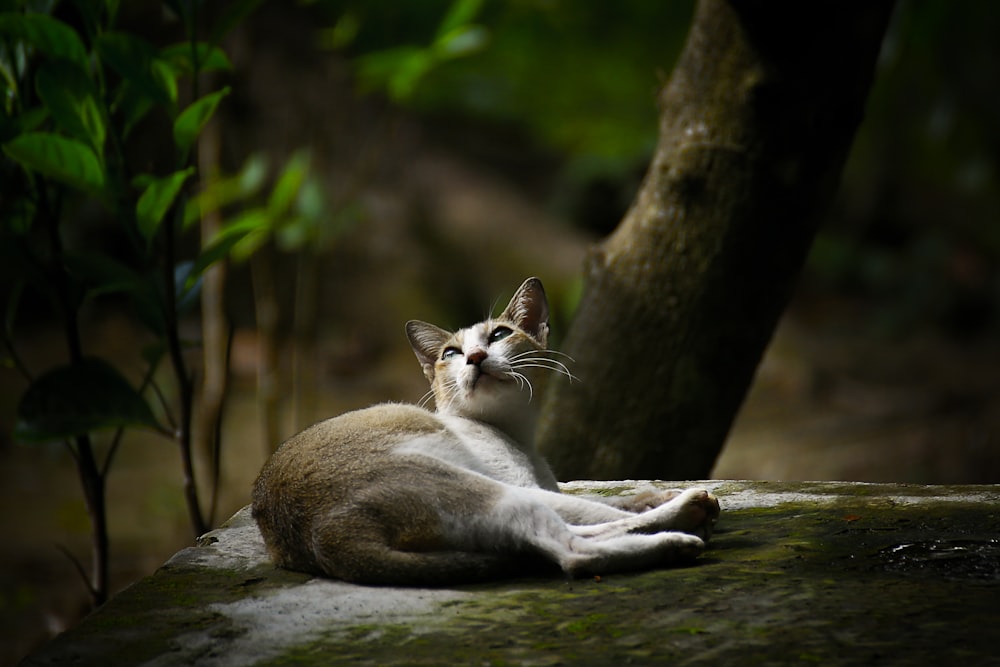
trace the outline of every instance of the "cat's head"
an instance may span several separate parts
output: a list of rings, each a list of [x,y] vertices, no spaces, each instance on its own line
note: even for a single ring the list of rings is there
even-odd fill
[[[438,412],[472,418],[499,424],[514,410],[530,401],[532,373],[539,368],[553,368],[554,361],[538,354],[546,348],[548,333],[548,306],[542,283],[536,278],[529,278],[519,288],[502,314],[453,333],[420,321],[407,321],[406,332],[415,353],[432,388]]]

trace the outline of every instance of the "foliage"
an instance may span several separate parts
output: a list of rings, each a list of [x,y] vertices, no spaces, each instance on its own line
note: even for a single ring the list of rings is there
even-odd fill
[[[196,264],[195,276],[222,258],[229,257],[238,262],[246,261],[265,243],[273,241],[283,250],[294,251],[309,249],[317,250],[326,247],[331,239],[340,233],[349,218],[344,216],[331,222],[319,182],[311,172],[308,152],[301,150],[293,154],[276,175],[270,193],[264,191],[271,170],[267,158],[260,153],[251,155],[237,173],[219,178],[201,193],[189,200],[185,213],[185,224],[191,224],[205,216],[240,203],[240,209],[230,216],[220,230],[206,245]]]
[[[854,143],[838,201],[806,268],[809,287],[870,300],[874,330],[900,334],[929,324],[955,331],[988,331],[1000,325],[1000,227],[991,223],[1000,202],[1000,168],[995,155],[1000,98],[991,86],[1000,65],[994,34],[1000,25],[1000,11],[990,2],[967,6],[938,1],[900,2],[882,52],[865,120]],[[601,232],[617,223],[631,198],[657,135],[655,93],[677,57],[690,21],[692,2],[651,3],[634,0],[611,4],[580,3],[567,0],[484,1],[474,19],[489,41],[462,60],[445,62],[424,77],[418,90],[401,103],[429,119],[442,118],[452,127],[519,128],[559,165],[554,197],[564,213],[581,223],[605,207],[604,222],[586,222]],[[363,64],[370,53],[398,45],[431,43],[438,28],[435,21],[449,2],[395,3],[388,0],[312,0],[336,18],[326,40]],[[517,151],[531,151],[531,142],[522,141]],[[466,136],[456,132],[456,144]]]
[[[575,197],[592,183],[623,182],[624,193],[614,196],[613,215],[622,213],[625,204],[616,200],[632,196],[636,170],[649,159],[657,133],[656,90],[678,55],[690,21],[693,2],[652,3],[634,0],[607,5],[582,4],[565,0],[504,2],[497,0],[451,3],[445,0],[416,3],[361,0],[311,0],[331,16],[332,27],[323,33],[323,44],[339,48],[355,60],[362,90],[387,90],[389,98],[426,117],[495,128],[515,128],[534,141],[542,153],[558,155],[563,167],[557,174],[557,204]],[[379,68],[388,61],[399,66],[390,82]],[[459,59],[436,57],[447,50],[442,40],[464,55]],[[461,28],[448,30],[455,16],[466,20]],[[407,83],[419,79],[420,88],[410,91]]]
[[[226,31],[236,25],[260,0],[232,2],[206,26],[209,3],[164,2],[167,23],[158,34],[183,34],[178,42],[161,45],[121,26],[118,1],[0,2],[0,135],[2,181],[0,243],[6,315],[2,340],[7,364],[17,368],[29,382],[18,407],[15,439],[24,443],[63,442],[78,463],[94,534],[95,558],[91,588],[96,602],[103,600],[107,584],[107,541],[103,485],[125,428],[149,428],[175,439],[180,447],[189,513],[194,531],[201,534],[210,524],[200,506],[192,461],[194,377],[185,359],[190,343],[180,338],[179,319],[197,304],[204,274],[224,260],[247,261],[266,268],[268,253],[256,258],[261,247],[272,243],[285,250],[320,250],[359,213],[350,200],[330,215],[305,153],[297,153],[270,179],[267,160],[256,154],[233,176],[199,175],[193,155],[201,132],[230,92],[228,87],[202,91],[205,72],[226,72],[231,63],[217,44]],[[473,52],[482,41],[483,31],[470,23],[480,3],[458,0],[440,23],[430,46],[373,53],[365,68],[371,82],[401,100],[411,96],[420,81],[439,64]],[[81,346],[78,318],[87,305],[110,298],[127,305],[157,341],[144,352],[146,368],[138,388],[107,361],[89,356]],[[70,361],[37,375],[20,357],[13,341],[23,318],[23,296],[49,302],[63,321]],[[127,249],[114,251],[84,242],[86,222],[96,216],[113,222]],[[208,216],[226,221],[191,251],[194,229]],[[171,369],[176,397],[170,402],[154,380],[161,365]],[[108,442],[100,461],[92,437]]]
[[[450,7],[439,24],[428,46],[396,46],[366,54],[359,58],[357,64],[358,75],[363,87],[369,89],[385,89],[392,100],[398,103],[410,100],[414,97],[418,84],[434,69],[447,62],[471,55],[482,49],[489,37],[485,27],[472,23],[482,4],[481,0],[456,0]],[[352,32],[356,32],[358,21],[355,14],[347,12],[332,30],[330,46],[344,46]]]
[[[545,145],[575,157],[596,156],[608,161],[634,161],[646,158],[655,139],[657,74],[668,71],[680,50],[691,17],[692,3],[649,3],[636,0],[599,7],[571,2],[510,2],[456,3],[441,26],[434,27],[432,17],[441,15],[444,2],[408,4],[343,0],[316,0],[333,15],[352,18],[348,23],[355,26],[347,51],[358,58],[363,83],[373,57],[366,54],[385,50],[397,44],[428,41],[436,45],[444,34],[453,34],[457,44],[475,43],[476,49],[428,74],[419,91],[404,101],[422,113],[466,114],[495,123],[515,123],[526,128]],[[449,33],[450,17],[463,14],[471,3],[477,23]],[[411,51],[406,47],[389,51],[394,55]],[[343,41],[331,38],[327,42],[343,46]]]
[[[107,587],[107,541],[103,484],[124,428],[147,427],[175,438],[180,448],[192,526],[198,534],[207,528],[194,483],[191,450],[193,378],[185,363],[178,325],[180,316],[196,302],[201,273],[222,257],[204,252],[193,258],[179,258],[181,224],[186,192],[196,173],[191,149],[229,89],[199,93],[200,74],[230,69],[228,58],[218,45],[219,30],[207,41],[197,40],[199,3],[167,1],[163,7],[175,17],[166,34],[180,29],[184,40],[161,47],[118,26],[118,0],[66,2],[4,2],[0,7],[0,140],[4,158],[0,165],[0,255],[12,272],[3,292],[6,314],[3,341],[6,355],[30,382],[19,404],[15,437],[22,442],[64,441],[77,463],[94,532],[95,558],[91,588],[96,602],[103,601]],[[158,342],[145,355],[147,370],[138,389],[108,362],[85,355],[77,322],[80,310],[98,297],[124,297]],[[52,302],[63,321],[70,361],[37,375],[19,358],[14,342],[22,295],[30,292]],[[114,220],[128,244],[127,260],[75,242],[88,209]],[[178,393],[174,411],[163,405],[170,427],[161,425],[145,394],[162,360],[169,359]],[[135,161],[133,146],[149,140],[138,127],[159,128],[167,124],[171,154],[160,163]],[[260,0],[245,0],[231,4],[217,25],[231,26]],[[90,438],[108,432],[113,443],[99,463]]]
[[[49,441],[55,439],[70,439],[79,434],[131,426],[142,426],[157,428],[158,424],[149,406],[112,366],[102,359],[85,357],[76,363],[57,367],[43,374],[32,383],[21,399],[14,435],[17,440],[28,443]]]

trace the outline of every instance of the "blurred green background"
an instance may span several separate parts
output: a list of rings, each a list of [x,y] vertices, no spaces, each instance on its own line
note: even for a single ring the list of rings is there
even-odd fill
[[[960,335],[987,334],[996,324],[999,253],[997,154],[1000,98],[996,91],[998,51],[991,38],[1000,23],[1000,12],[988,2],[958,6],[944,2],[901,2],[885,44],[867,114],[844,176],[840,197],[810,259],[806,278],[811,288],[856,294],[874,300],[871,326],[879,333],[902,336],[916,326],[940,327]],[[602,235],[614,228],[628,204],[656,140],[655,93],[680,51],[692,11],[692,2],[651,3],[636,1],[619,3],[526,2],[486,3],[477,18],[484,30],[482,49],[428,74],[405,106],[429,124],[478,132],[510,132],[519,138],[507,157],[516,160],[527,151],[529,165],[538,150],[555,165],[544,170],[516,163],[506,175],[535,185],[563,220]],[[403,43],[427,43],[449,2],[399,6],[395,3],[315,2],[333,17],[356,16],[358,31],[345,53],[354,57]]]

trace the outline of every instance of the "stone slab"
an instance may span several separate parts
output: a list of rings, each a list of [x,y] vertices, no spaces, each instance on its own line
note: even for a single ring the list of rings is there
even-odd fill
[[[785,664],[1000,665],[1000,486],[919,486],[884,484],[715,481],[680,483],[621,482],[576,482],[563,487],[570,494],[620,495],[651,484],[665,488],[708,487],[719,496],[724,511],[708,551],[693,566],[579,580],[536,576],[481,585],[440,589],[363,587],[276,569],[269,561],[247,507],[190,548],[180,551],[155,573],[123,591],[77,626],[26,658],[23,665],[207,665],[437,665],[441,664],[606,665],[666,663],[682,665]]]

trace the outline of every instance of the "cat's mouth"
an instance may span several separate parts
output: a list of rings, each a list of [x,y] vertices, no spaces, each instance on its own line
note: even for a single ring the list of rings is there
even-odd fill
[[[485,379],[486,386],[495,383],[505,384],[509,379],[494,374],[483,368],[477,367],[469,374],[468,389],[470,392],[476,390]]]

